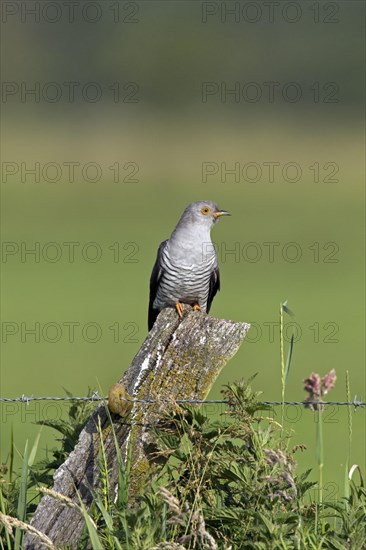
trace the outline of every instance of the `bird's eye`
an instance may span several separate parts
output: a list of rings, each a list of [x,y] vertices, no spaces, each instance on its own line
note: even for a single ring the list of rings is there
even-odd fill
[[[207,207],[202,207],[201,209],[201,213],[205,215],[206,215],[210,212],[210,208],[206,206]]]

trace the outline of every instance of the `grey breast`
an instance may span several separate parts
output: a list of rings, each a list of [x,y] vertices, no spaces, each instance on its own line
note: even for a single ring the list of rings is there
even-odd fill
[[[211,241],[203,243],[199,242],[195,243],[187,243],[183,244],[168,240],[167,244],[162,253],[161,262],[164,273],[154,302],[154,308],[162,309],[164,307],[173,305],[178,301],[191,304],[197,303],[204,309],[206,309],[209,291],[210,279],[213,270],[217,264],[216,255]]]

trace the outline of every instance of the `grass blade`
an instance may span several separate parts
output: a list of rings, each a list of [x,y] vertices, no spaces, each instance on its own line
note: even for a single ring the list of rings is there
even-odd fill
[[[28,462],[28,466],[31,467],[33,465],[36,455],[38,448],[42,428],[41,428],[38,433],[36,437],[31,450],[29,454]]]
[[[80,496],[78,492],[78,496],[84,520],[87,527],[88,532],[93,550],[104,550],[104,546],[101,541],[98,535],[97,527],[92,519],[89,515]]]
[[[349,498],[350,494],[350,487],[349,470],[349,466],[351,463],[352,434],[353,429],[352,418],[352,414],[350,406],[347,407],[348,419],[348,450],[345,468],[344,491],[345,498]],[[351,396],[350,385],[349,372],[347,369],[346,374],[346,400],[351,403]]]
[[[285,369],[285,383],[287,383],[290,367],[292,358],[294,343],[294,332],[291,337],[291,339],[288,353],[287,358]]]
[[[14,433],[13,424],[11,427],[11,431],[10,438],[11,436],[10,445],[10,451],[9,470],[9,482],[12,483],[13,470],[14,466]]]
[[[17,516],[19,520],[24,522],[26,514],[27,483],[28,481],[28,463],[29,459],[28,448],[28,440],[26,440],[24,453],[23,457],[21,478],[20,481],[20,486],[18,500],[17,512]],[[22,533],[21,529],[16,528],[14,545],[14,550],[21,550]]]
[[[3,514],[6,515],[6,508],[4,500],[2,490],[0,485],[0,509]],[[11,545],[10,536],[8,530],[4,527],[3,527],[5,534],[7,546],[8,549],[11,549]],[[2,545],[2,541],[0,537],[0,541]],[[3,549],[3,544],[2,547]]]

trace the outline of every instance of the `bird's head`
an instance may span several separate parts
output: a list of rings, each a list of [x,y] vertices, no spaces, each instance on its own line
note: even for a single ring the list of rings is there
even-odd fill
[[[230,213],[224,210],[222,210],[212,201],[198,201],[192,203],[187,206],[182,216],[181,221],[186,221],[210,228],[221,216],[226,215],[230,215]]]

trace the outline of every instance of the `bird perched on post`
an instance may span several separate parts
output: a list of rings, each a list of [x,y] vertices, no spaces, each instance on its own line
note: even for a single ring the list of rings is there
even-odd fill
[[[162,242],[159,247],[155,264],[153,268],[150,280],[150,295],[148,317],[148,328],[151,329],[160,311],[166,307],[175,307],[180,317],[182,317],[182,303],[191,304],[196,309],[201,309],[208,313],[213,299],[220,287],[220,277],[215,248],[211,240],[210,231],[220,216],[231,215],[226,211],[220,209],[213,201],[199,201],[191,203],[187,206],[169,239]]]

